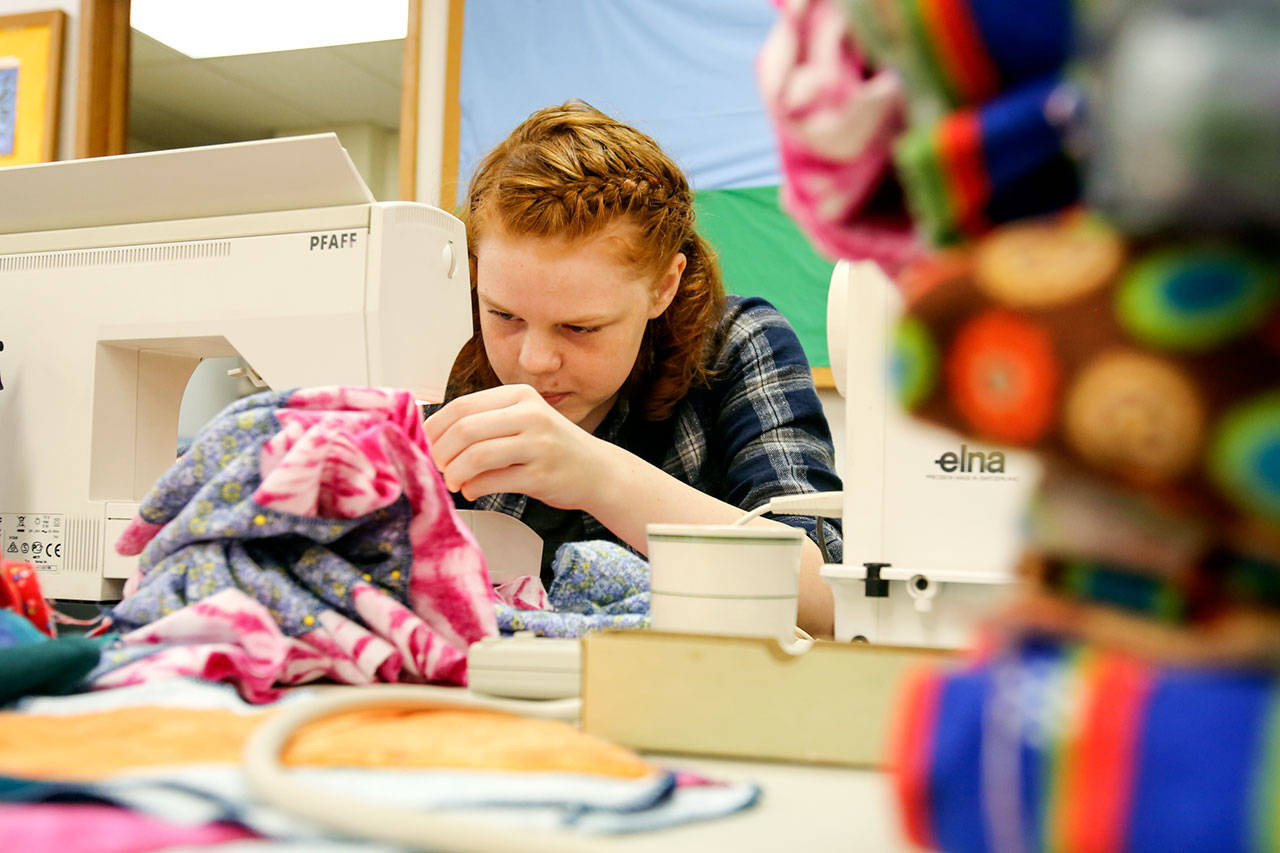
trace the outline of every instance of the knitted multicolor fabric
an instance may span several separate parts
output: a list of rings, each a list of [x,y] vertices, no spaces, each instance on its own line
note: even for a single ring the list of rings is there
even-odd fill
[[[1020,566],[1028,587],[1000,615],[1006,631],[1050,632],[1163,662],[1280,667],[1280,336],[1280,266],[1275,259],[1217,242],[1150,243],[1124,239],[1096,215],[1075,210],[1054,217],[1008,224],[962,248],[936,254],[899,277],[909,305],[896,336],[894,367],[903,403],[914,415],[967,436],[1041,452],[1045,473],[1028,513],[1028,553]]]
[[[464,681],[467,645],[496,631],[492,592],[481,550],[457,514],[430,456],[417,405],[408,391],[336,387],[256,394],[230,405],[200,431],[189,450],[155,483],[116,545],[121,554],[141,554],[138,575],[127,584],[128,597],[110,612],[112,630],[125,632],[122,649],[109,650],[96,685],[109,686],[176,674],[232,680],[253,697],[270,699],[272,683],[294,684],[322,677],[353,683],[377,681]]]
[[[1060,70],[1076,47],[1078,22],[1077,0],[1022,0],[1014,4],[1001,0],[843,0],[857,35],[879,65],[901,70],[918,112],[976,104],[1027,81]]]
[[[897,798],[906,836],[924,848],[960,851],[1039,850],[1137,851],[1174,850],[1252,851],[1277,849],[1280,841],[1280,678],[1272,671],[1156,666],[1137,658],[1049,640],[1030,640],[1005,646],[994,655],[962,669],[922,671],[902,694],[892,752]]]
[[[1030,0],[1013,4],[994,0],[844,0],[856,44],[881,68],[896,72],[904,80],[910,127],[894,141],[894,163],[920,237],[934,245],[945,245],[983,233],[995,224],[1055,211],[1080,199],[1079,172],[1068,141],[1082,135],[1083,93],[1065,77],[1082,25],[1075,0]]]
[[[1211,518],[1170,507],[1159,493],[1125,487],[1059,461],[1051,464],[1031,503],[1027,528],[1031,550],[1019,565],[1026,582],[1020,593],[1000,612],[1000,623],[1006,631],[1049,632],[1123,650],[1154,662],[1204,665],[1280,667],[1280,550],[1265,523],[1257,520],[1225,527],[1214,524]]]
[[[1075,202],[1081,193],[1076,164],[1068,154],[1065,141],[1079,112],[1081,97],[1074,86],[1053,76],[1006,91],[978,106],[957,109],[933,121],[916,121],[895,147],[895,161],[910,208],[923,237],[938,246],[981,234],[995,224],[1055,211]]]
[[[1274,195],[1250,183],[1242,152],[1265,151],[1256,170],[1274,171],[1270,105],[1242,110],[1228,77],[1187,90],[1213,56],[1160,22],[1145,33],[1126,30],[1086,62],[1084,80],[1105,82],[1088,96],[1063,83],[1086,3],[901,0],[847,0],[861,44],[906,79],[913,127],[894,153],[912,211],[934,243],[969,242],[915,264],[898,277],[908,306],[895,341],[894,370],[902,401],[914,415],[967,437],[1039,451],[1046,472],[1030,509],[1022,588],[991,624],[990,652],[964,669],[925,672],[903,698],[894,774],[907,833],[918,846],[944,850],[1276,850],[1280,666],[1280,264],[1239,239],[1276,209]],[[1073,209],[1075,139],[1090,141],[1086,195],[1147,230],[1144,239],[1124,238],[1097,215]],[[1175,3],[1125,4],[1139,16],[1181,6],[1195,25],[1252,4]],[[1215,155],[1188,151],[1175,119],[1202,107]],[[1244,60],[1214,65],[1251,70],[1246,91],[1268,91],[1270,43]],[[1212,223],[1226,239],[1210,240],[1201,223]]]

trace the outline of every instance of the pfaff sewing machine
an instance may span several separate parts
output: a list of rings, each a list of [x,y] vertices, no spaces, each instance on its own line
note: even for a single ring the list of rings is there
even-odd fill
[[[821,574],[834,589],[836,640],[862,637],[873,642],[917,646],[958,647],[968,645],[974,625],[1008,587],[1022,546],[1021,523],[1025,505],[1041,474],[1033,455],[984,445],[910,419],[897,404],[890,361],[893,332],[903,304],[895,286],[875,263],[840,261],[833,272],[828,299],[828,338],[833,375],[846,406],[843,514],[844,563],[824,566]]]
[[[178,412],[189,376],[203,357],[238,356],[271,388],[337,384],[378,385],[412,389],[423,400],[439,400],[453,359],[472,331],[465,236],[458,219],[423,204],[375,201],[334,134],[321,135],[0,169],[0,553],[36,564],[46,597],[88,600],[115,599],[137,560],[116,557],[111,546],[148,488],[175,458]]]

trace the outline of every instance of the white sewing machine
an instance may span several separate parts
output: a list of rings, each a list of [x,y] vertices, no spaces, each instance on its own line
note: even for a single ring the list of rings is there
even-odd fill
[[[843,514],[844,563],[824,566],[821,573],[835,592],[835,639],[846,641],[860,636],[877,643],[917,646],[956,647],[968,645],[974,624],[1008,588],[1022,545],[1022,514],[1041,473],[1033,455],[978,443],[908,418],[897,402],[889,363],[893,332],[903,307],[898,290],[874,262],[838,262],[833,273],[828,298],[828,339],[832,369],[838,389],[845,399],[845,442]]]
[[[466,245],[462,223],[441,210],[417,203],[376,202],[334,134],[321,135],[0,169],[0,554],[37,565],[46,597],[88,600],[116,599],[137,558],[117,558],[111,545],[149,487],[175,458],[178,411],[189,376],[203,357],[239,356],[272,388],[336,384],[377,385],[412,389],[423,400],[440,400],[452,361],[472,330]]]

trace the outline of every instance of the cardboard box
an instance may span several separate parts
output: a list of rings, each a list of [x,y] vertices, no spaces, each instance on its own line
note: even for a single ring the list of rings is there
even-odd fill
[[[585,731],[640,750],[701,755],[871,767],[882,767],[891,725],[891,718],[904,677],[918,666],[944,664],[954,653],[931,649],[817,641],[806,653],[794,657],[782,651],[774,640],[640,631],[592,633],[583,638],[582,727]]]

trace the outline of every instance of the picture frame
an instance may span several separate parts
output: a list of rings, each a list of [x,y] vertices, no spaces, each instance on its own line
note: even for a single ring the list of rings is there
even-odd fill
[[[61,100],[66,13],[61,9],[0,16],[0,167],[46,162],[57,159],[59,119]]]

